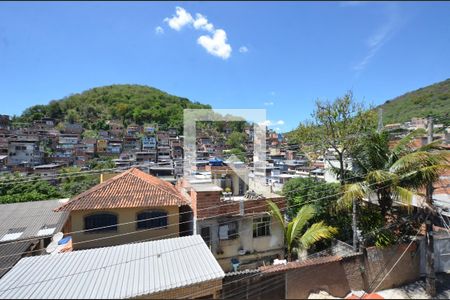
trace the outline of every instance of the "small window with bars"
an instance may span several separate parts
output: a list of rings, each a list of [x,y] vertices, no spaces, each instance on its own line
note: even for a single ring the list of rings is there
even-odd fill
[[[266,236],[270,236],[270,227],[271,221],[270,216],[263,216],[265,217],[261,217],[255,218],[253,220],[253,236],[254,238]]]

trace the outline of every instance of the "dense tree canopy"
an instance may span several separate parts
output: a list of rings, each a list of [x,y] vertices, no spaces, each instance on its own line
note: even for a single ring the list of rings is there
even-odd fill
[[[74,94],[59,100],[52,101],[47,105],[36,105],[26,109],[20,117],[14,120],[17,122],[30,122],[46,117],[56,118],[58,121],[77,122],[81,122],[86,129],[104,129],[106,120],[115,119],[120,120],[126,124],[133,123],[141,124],[148,123],[156,123],[161,124],[162,128],[169,127],[174,127],[181,129],[183,118],[183,109],[188,108],[194,109],[205,108],[210,108],[210,106],[191,101],[185,98],[177,97],[151,87],[139,85],[110,85],[112,86],[97,87],[78,94]]]

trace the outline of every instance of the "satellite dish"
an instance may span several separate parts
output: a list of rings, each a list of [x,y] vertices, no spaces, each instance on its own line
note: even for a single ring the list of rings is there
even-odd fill
[[[64,245],[57,245],[57,246],[54,251],[50,253],[50,255],[54,255],[59,253],[64,247]]]
[[[53,241],[47,246],[46,251],[47,253],[51,253],[55,251],[56,249],[57,251],[58,246],[58,242],[54,241]]]
[[[57,243],[58,242],[64,237],[64,234],[61,232],[56,233],[52,238],[52,241]]]

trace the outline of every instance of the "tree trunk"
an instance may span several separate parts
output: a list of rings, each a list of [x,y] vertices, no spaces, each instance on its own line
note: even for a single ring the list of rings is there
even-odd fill
[[[357,225],[357,199],[353,199],[352,202],[352,222],[353,240],[353,251],[355,252],[359,252],[358,242]]]
[[[344,175],[345,171],[344,168],[344,164],[343,153],[339,152],[338,153],[340,168],[340,178],[339,178],[341,186],[345,185],[345,180]]]

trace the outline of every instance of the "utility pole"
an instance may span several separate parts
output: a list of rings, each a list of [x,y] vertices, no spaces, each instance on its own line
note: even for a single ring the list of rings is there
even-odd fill
[[[426,188],[426,202],[428,206],[428,217],[426,223],[426,292],[432,297],[436,297],[436,282],[434,260],[434,247],[433,228],[435,212],[434,213],[432,197],[433,191],[433,184],[429,183]],[[427,142],[428,144],[432,143],[433,139],[433,118],[429,115],[427,125]]]
[[[380,133],[382,131],[383,127],[383,118],[382,114],[383,110],[384,109],[380,108],[378,110],[378,125],[377,132]]]

